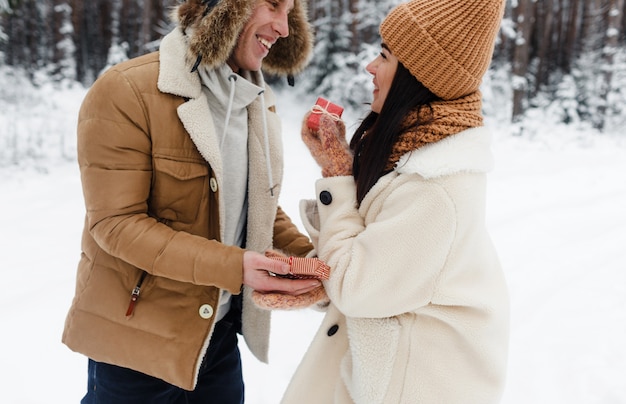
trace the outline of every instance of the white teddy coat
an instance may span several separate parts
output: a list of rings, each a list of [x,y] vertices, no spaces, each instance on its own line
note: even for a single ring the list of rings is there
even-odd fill
[[[492,166],[489,130],[475,127],[407,154],[399,162],[396,169],[380,179],[357,209],[354,180],[351,176],[323,178],[316,183],[317,201],[301,201],[301,212],[303,221],[315,244],[319,257],[331,266],[331,277],[324,284],[331,303],[319,329],[288,387],[282,402],[286,404],[355,403],[485,404],[498,402],[504,387],[508,345],[509,301],[505,279],[485,224],[486,173]]]

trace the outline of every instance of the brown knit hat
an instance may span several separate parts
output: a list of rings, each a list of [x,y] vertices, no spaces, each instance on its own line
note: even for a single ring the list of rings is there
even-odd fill
[[[504,10],[505,0],[414,0],[399,5],[392,10],[379,27],[383,41],[404,66],[423,84],[435,94],[445,100],[457,99],[478,90],[484,74],[488,69],[493,53],[495,38],[498,31]]]
[[[189,45],[187,57],[191,63],[197,62],[206,67],[211,68],[224,64],[236,45],[239,34],[248,20],[259,0],[186,0],[174,9],[171,15],[172,20],[188,35]],[[268,56],[264,59],[262,69],[270,74],[281,75],[295,75],[304,69],[310,60],[313,44],[313,33],[307,18],[306,0],[294,0],[294,8],[288,16],[289,34],[286,38],[280,38],[270,50]]]

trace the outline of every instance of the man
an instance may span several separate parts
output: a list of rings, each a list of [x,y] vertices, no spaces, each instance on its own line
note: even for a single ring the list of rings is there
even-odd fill
[[[80,109],[78,129],[78,156],[86,208],[81,258],[77,273],[76,294],[66,320],[63,342],[70,348],[89,357],[88,388],[83,403],[205,402],[218,403],[243,403],[243,382],[236,334],[241,331],[253,355],[267,362],[270,312],[256,308],[251,299],[252,290],[299,296],[321,288],[318,280],[293,280],[269,275],[288,273],[289,267],[262,254],[273,248],[295,256],[304,256],[313,248],[277,204],[282,180],[282,149],[273,93],[264,83],[260,68],[273,74],[292,75],[305,68],[313,44],[303,0],[186,0],[172,13],[178,26],[162,40],[159,51],[114,66],[93,84]]]

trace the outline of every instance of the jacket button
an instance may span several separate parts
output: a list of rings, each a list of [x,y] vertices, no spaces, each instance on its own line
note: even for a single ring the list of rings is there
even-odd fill
[[[212,191],[213,192],[217,192],[218,187],[217,180],[213,177],[211,177],[209,182],[210,188]]]
[[[327,205],[329,205],[332,201],[332,196],[330,192],[326,191],[322,191],[319,196],[319,198],[322,204]]]
[[[334,335],[338,330],[339,326],[336,324],[335,324],[328,329],[327,334],[329,337]]]
[[[204,319],[208,319],[212,317],[214,312],[214,310],[212,306],[208,304],[204,304],[199,308],[199,313],[200,317]]]

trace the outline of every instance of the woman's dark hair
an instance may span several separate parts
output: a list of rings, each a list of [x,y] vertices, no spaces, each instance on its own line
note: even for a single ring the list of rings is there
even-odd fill
[[[440,99],[416,79],[399,61],[397,69],[387,96],[381,109],[380,113],[370,112],[363,120],[351,139],[350,146],[354,153],[353,174],[356,184],[357,201],[360,204],[367,193],[379,179],[390,170],[384,171],[392,151],[393,146],[400,136],[407,128],[403,127],[404,119],[410,112],[418,107],[427,105]]]

